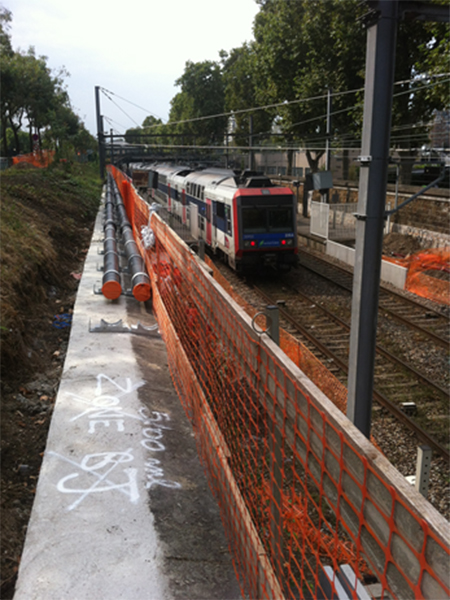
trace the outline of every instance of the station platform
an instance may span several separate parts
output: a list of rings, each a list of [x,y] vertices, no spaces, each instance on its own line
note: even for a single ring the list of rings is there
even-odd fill
[[[241,597],[217,506],[198,458],[194,433],[172,385],[167,362],[166,346],[158,333],[150,302],[140,304],[132,297],[123,296],[112,302],[93,291],[101,286],[102,273],[97,268],[104,260],[98,253],[103,247],[102,207],[98,214],[75,305],[70,340],[46,447],[16,586],[15,600],[82,600],[232,599]],[[102,319],[109,323],[123,322],[110,330],[99,327]]]

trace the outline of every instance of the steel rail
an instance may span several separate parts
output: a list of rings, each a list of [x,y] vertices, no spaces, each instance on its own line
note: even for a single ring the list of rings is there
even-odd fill
[[[386,408],[400,421],[415,433],[419,439],[430,446],[446,460],[450,463],[450,454],[448,450],[433,438],[391,401],[375,389],[373,394],[378,403]],[[295,319],[283,308],[279,307],[280,312],[284,318],[325,355],[329,358],[346,374],[348,374],[348,365],[340,359],[328,348]],[[267,294],[255,286],[250,286],[270,304],[277,304]],[[339,318],[333,316],[335,319]]]
[[[377,343],[376,346],[376,351],[392,362],[412,373],[415,377],[432,388],[436,391],[441,393],[447,397],[449,392],[438,384],[431,380],[425,375],[407,363],[390,352]],[[347,331],[349,332],[351,328],[350,324],[349,324],[336,315],[335,315],[322,306],[316,304],[316,307],[320,309],[326,316],[341,326]],[[313,302],[315,301],[294,287],[290,286],[292,290],[293,290],[307,302]]]
[[[449,341],[434,332],[424,328],[410,320],[400,315],[391,309],[383,305],[383,298],[380,296],[380,305],[379,310],[382,310],[399,322],[417,331],[423,335],[429,338],[435,343],[449,350]],[[429,313],[433,313],[441,319],[445,319],[444,315],[430,308],[425,307],[421,304],[396,292],[391,290],[380,284],[380,289],[386,294],[392,296],[402,302],[410,305],[421,310],[425,310]],[[352,279],[354,273],[344,268],[334,264],[327,260],[311,254],[303,249],[298,249],[308,256],[312,256],[317,260],[322,262],[336,270],[346,274]],[[308,265],[301,264],[300,266],[314,273],[327,280],[331,280],[328,276]],[[332,281],[338,286],[352,293],[352,287],[333,279]]]

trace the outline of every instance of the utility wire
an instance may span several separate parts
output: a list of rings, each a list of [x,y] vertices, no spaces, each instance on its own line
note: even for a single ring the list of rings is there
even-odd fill
[[[129,115],[108,95],[109,94],[105,92],[103,88],[101,88],[103,92],[104,95],[122,112],[138,127],[140,127],[140,125]]]
[[[328,93],[301,99],[287,101],[260,106],[247,109],[242,109],[198,117],[177,121],[164,123],[164,125],[175,125],[195,122],[207,120],[215,118],[226,117],[273,108],[284,107],[294,104],[300,104],[317,100],[322,100],[328,97]],[[407,94],[412,94],[425,89],[450,81],[450,79],[421,86],[417,88],[410,89],[399,92],[392,96],[395,97]],[[359,92],[364,90],[364,87],[344,91],[332,93],[332,97],[336,98],[342,96]],[[394,82],[394,85],[401,85],[407,83],[418,82],[417,78],[413,79]],[[423,76],[429,79],[444,77],[449,75],[449,73],[438,74]],[[350,107],[339,111],[335,111],[332,115],[351,110],[358,106],[362,105],[362,103],[358,103]],[[326,115],[306,121],[307,122],[320,119],[323,119]],[[107,95],[108,91],[101,87],[106,96],[113,102],[111,98]],[[148,129],[159,126],[159,124],[148,126]],[[129,118],[137,125],[137,124],[130,116]],[[124,100],[132,104],[129,100]],[[146,110],[141,107],[139,109]],[[303,121],[298,124],[303,124]]]
[[[198,117],[172,122],[163,123],[163,125],[175,125],[194,122],[252,112],[287,106],[294,104],[299,104],[327,98],[329,93],[302,99],[299,99],[244,109],[240,109],[232,111]],[[133,105],[157,118],[160,118],[149,110],[144,108],[125,98],[105,88],[100,88],[108,99],[112,102],[135,124],[140,127],[133,118],[128,115],[119,105],[112,100],[111,95],[113,95],[128,103]],[[334,98],[363,91],[365,87],[355,88],[355,89],[338,92],[334,92],[331,94]],[[426,85],[416,89],[403,91],[393,95],[397,96],[418,91],[425,88],[434,86],[449,80],[447,80],[433,84]],[[441,74],[425,75],[422,78],[433,79],[448,76],[450,73],[439,73]],[[415,77],[414,79],[402,80],[394,83],[394,85],[400,85],[419,81]],[[363,103],[358,103],[352,107],[340,111],[336,111],[331,114],[337,114],[346,110],[350,110]],[[159,123],[148,127],[150,128],[159,126]],[[314,119],[325,118],[322,116]],[[301,122],[296,125],[305,123]]]
[[[110,125],[114,125],[114,123],[119,126],[123,129],[125,128],[124,126],[111,118],[106,116],[103,116],[103,117]],[[121,136],[121,132],[119,130],[115,129],[116,133]]]
[[[161,120],[162,122],[162,119],[158,116],[152,112],[147,109],[140,106],[131,101],[126,99],[115,93],[104,88],[99,88],[103,91],[115,96],[128,103],[140,109],[148,114],[149,114]]]

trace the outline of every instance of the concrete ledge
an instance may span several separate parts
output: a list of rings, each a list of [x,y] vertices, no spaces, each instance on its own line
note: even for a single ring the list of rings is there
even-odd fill
[[[165,345],[161,339],[121,333],[89,333],[89,321],[95,326],[102,318],[111,323],[120,319],[129,324],[153,325],[156,321],[149,310],[132,298],[121,297],[113,302],[93,293],[93,286],[102,280],[96,264],[103,261],[97,252],[102,246],[102,215],[100,211],[77,295],[68,350],[58,393],[16,585],[15,600],[91,600],[198,598],[239,598],[240,594],[219,515],[197,454],[193,432],[171,382]]]
[[[381,280],[391,284],[403,290],[405,287],[407,272],[406,268],[390,262],[383,260],[381,268]],[[355,249],[327,240],[326,245],[326,253],[341,261],[354,267],[355,261]]]

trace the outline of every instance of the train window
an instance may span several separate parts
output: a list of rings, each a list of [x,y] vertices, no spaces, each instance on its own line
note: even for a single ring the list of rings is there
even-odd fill
[[[266,210],[263,208],[242,208],[242,215],[243,233],[263,233],[267,231],[266,216]]]
[[[216,205],[216,213],[218,218],[225,218],[225,206],[223,203],[219,202],[217,202]]]
[[[187,187],[186,185],[187,193],[190,194],[190,184],[191,183],[187,182]]]
[[[292,208],[288,207],[284,208],[270,208],[268,212],[268,219],[269,231],[274,232],[284,232],[293,230],[293,219]]]
[[[204,200],[204,191],[205,189],[203,185],[201,188],[201,199]]]
[[[226,206],[224,207],[225,211],[225,216],[227,223],[227,233],[228,235],[232,235],[231,213],[231,210],[229,206]]]

